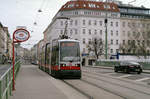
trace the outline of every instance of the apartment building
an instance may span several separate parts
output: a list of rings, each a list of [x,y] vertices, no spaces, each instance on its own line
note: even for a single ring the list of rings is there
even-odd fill
[[[82,55],[88,55],[89,53],[87,46],[92,40],[94,38],[102,39],[105,43],[105,39],[106,27],[107,26],[107,30],[108,36],[107,35],[108,41],[108,48],[107,50],[109,59],[112,55],[116,55],[119,51],[120,53],[124,53],[127,51],[121,50],[120,51],[120,47],[125,44],[130,44],[131,40],[132,42],[134,37],[136,33],[140,33],[141,35],[146,32],[144,32],[146,27],[148,27],[150,22],[150,9],[143,7],[136,7],[132,5],[123,4],[121,1],[109,0],[108,0],[107,4],[106,2],[91,0],[72,0],[70,1],[69,1],[61,7],[57,14],[54,17],[52,21],[44,32],[44,37],[45,42],[49,42],[53,39],[57,38],[64,33],[66,22],[68,23],[67,31],[67,35],[71,38],[76,39],[80,41]],[[142,39],[142,41],[139,41],[144,43],[148,42],[150,41],[144,41],[144,39]],[[105,24],[105,19],[107,19],[107,25]],[[140,40],[134,40],[138,43],[140,42],[138,41]],[[103,56],[100,58],[104,58],[104,54]],[[69,20],[66,19],[69,18]]]

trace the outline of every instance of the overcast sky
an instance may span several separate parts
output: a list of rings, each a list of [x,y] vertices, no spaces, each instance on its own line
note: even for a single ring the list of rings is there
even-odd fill
[[[61,7],[63,5],[68,1],[71,1],[69,0],[1,0],[0,7],[0,21],[3,25],[8,27],[9,29],[10,34],[12,35],[17,26],[26,26],[28,31],[32,34],[29,35],[31,35],[30,39],[24,43],[22,43],[22,46],[26,48],[30,48],[36,43],[43,38],[43,32],[51,21],[51,20],[53,17],[58,11]],[[139,6],[143,5],[146,7],[150,8],[150,0],[136,0],[136,2],[134,2],[131,4]],[[122,1],[125,3],[128,3],[135,0],[119,0]],[[39,9],[43,10],[41,11],[43,12],[38,12]],[[38,23],[36,24],[38,25],[34,25],[34,22]]]

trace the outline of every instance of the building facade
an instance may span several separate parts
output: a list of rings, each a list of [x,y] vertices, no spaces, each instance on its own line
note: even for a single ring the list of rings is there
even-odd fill
[[[124,44],[130,44],[131,41],[133,41],[134,34],[139,33],[143,34],[142,33],[146,32],[144,28],[148,27],[150,22],[150,9],[142,7],[137,7],[130,5],[126,5],[119,1],[110,0],[110,2],[105,3],[107,2],[84,0],[72,0],[65,3],[54,17],[52,21],[44,32],[44,37],[45,42],[49,42],[53,39],[57,38],[61,35],[64,34],[66,23],[67,21],[67,35],[71,38],[76,39],[80,41],[82,55],[88,55],[89,53],[87,46],[88,46],[93,39],[94,38],[102,39],[105,43],[106,38],[105,40],[106,30],[107,30],[107,42],[108,47],[107,50],[109,59],[112,55],[116,55],[118,52],[123,53],[127,52],[123,50],[125,50],[126,49],[120,50],[120,46]],[[150,41],[142,41],[145,39],[142,39],[141,41],[145,43]],[[105,23],[105,19],[107,19],[107,24]],[[104,59],[104,55],[100,57]],[[139,42],[139,39],[134,41]],[[69,20],[68,20],[64,18],[69,18]],[[138,25],[140,27],[135,27]],[[136,28],[138,28],[138,32],[137,30]]]

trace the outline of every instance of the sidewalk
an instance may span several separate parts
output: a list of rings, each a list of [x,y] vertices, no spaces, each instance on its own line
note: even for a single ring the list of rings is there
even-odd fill
[[[19,73],[17,77],[16,84],[16,89],[13,93],[13,96],[10,97],[10,99],[68,99],[66,95],[57,88],[56,89],[56,85],[55,85],[49,80],[47,80],[51,77],[49,75],[45,73],[38,69],[38,67],[33,65],[25,65],[21,66]]]

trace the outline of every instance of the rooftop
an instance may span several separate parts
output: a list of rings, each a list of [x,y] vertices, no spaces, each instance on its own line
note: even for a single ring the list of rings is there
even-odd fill
[[[80,0],[71,0],[73,1],[68,1],[66,4],[61,7],[60,11],[68,10],[81,9],[96,10],[105,10],[115,12],[119,12],[119,10],[117,4],[113,3],[109,3],[98,1],[94,1]]]

